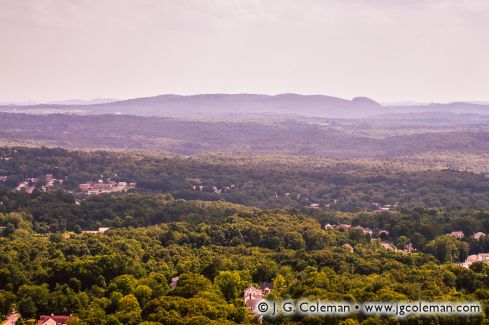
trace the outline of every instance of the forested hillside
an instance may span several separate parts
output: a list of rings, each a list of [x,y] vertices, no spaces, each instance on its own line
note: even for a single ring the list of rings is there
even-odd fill
[[[300,213],[264,212],[222,203],[212,204],[174,202],[170,207],[164,204],[157,221],[150,202],[161,204],[150,197],[141,197],[134,201],[106,199],[99,207],[106,214],[101,216],[93,209],[92,225],[109,224],[115,228],[104,234],[53,233],[48,236],[40,236],[32,230],[42,217],[35,211],[21,210],[0,215],[0,223],[6,225],[0,240],[0,312],[6,313],[14,303],[24,318],[53,313],[75,313],[79,318],[71,324],[141,324],[173,324],[246,323],[255,321],[242,304],[242,290],[250,284],[266,281],[275,283],[270,298],[304,298],[328,300],[365,301],[442,300],[477,299],[484,302],[489,295],[487,283],[487,266],[479,263],[467,270],[452,264],[439,263],[462,260],[468,253],[468,244],[448,236],[428,237],[417,253],[392,252],[382,247],[380,239],[372,239],[356,231],[324,230],[317,218]],[[385,213],[378,222],[366,215],[353,216],[353,223],[362,223],[391,222],[392,235],[388,238],[399,245],[418,227],[425,228],[422,220],[446,223],[446,230],[470,219],[486,224],[488,213],[461,211],[448,213],[426,210],[415,210],[399,214]],[[333,222],[345,222],[350,217],[330,214],[318,218]],[[467,322],[469,318],[441,317],[442,322]],[[117,228],[135,224],[130,220],[139,220],[137,225],[158,224],[140,228]],[[177,287],[169,288],[170,278],[179,275]],[[369,318],[360,314],[349,317],[361,321]],[[137,219],[124,215],[137,212]],[[305,323],[320,321],[309,317]],[[482,318],[476,317],[471,322],[478,323]],[[341,246],[348,243],[352,249]],[[404,230],[397,226],[404,223]]]
[[[22,321],[33,324],[40,315],[74,314],[70,324],[244,324],[258,321],[244,304],[243,289],[263,283],[274,283],[269,299],[303,298],[354,302],[423,300],[489,302],[488,265],[478,262],[464,268],[459,265],[471,255],[489,252],[489,236],[475,237],[476,233],[489,234],[489,180],[485,174],[445,169],[431,170],[411,161],[406,164],[369,160],[346,161],[298,157],[210,154],[193,157],[141,152],[73,151],[57,148],[2,147],[0,153],[0,317],[15,309],[20,313]],[[355,312],[346,318],[264,318],[263,323],[366,324],[381,322],[399,324],[401,319],[372,317]],[[99,181],[134,182],[138,185],[127,193],[89,195],[79,190],[80,183]],[[410,322],[470,323],[477,324],[486,321],[486,310],[478,316],[409,317]]]
[[[385,206],[394,207],[456,207],[465,206],[484,209],[489,208],[489,179],[483,174],[450,170],[407,170],[392,168],[387,165],[371,165],[360,162],[325,161],[315,164],[308,160],[278,160],[259,163],[250,158],[236,159],[236,157],[222,155],[214,158],[208,156],[192,157],[149,155],[130,153],[67,151],[63,149],[49,149],[5,148],[0,150],[0,176],[6,176],[0,187],[11,190],[27,178],[39,178],[40,184],[47,173],[64,182],[58,188],[77,192],[79,184],[98,180],[135,181],[139,192],[162,192],[172,194],[176,199],[223,200],[263,208],[273,208],[315,206],[345,211],[372,211]]]
[[[269,154],[307,155],[319,157],[330,157],[343,159],[360,158],[376,158],[391,159],[397,157],[433,152],[442,152],[472,154],[483,154],[489,152],[489,137],[487,120],[480,123],[464,125],[451,123],[442,126],[424,121],[422,126],[417,124],[401,126],[387,122],[380,125],[378,121],[317,119],[298,120],[294,119],[277,119],[262,117],[256,120],[214,121],[187,120],[168,118],[117,115],[83,116],[62,114],[48,115],[33,115],[0,113],[2,124],[0,131],[0,139],[10,143],[36,145],[59,146],[67,148],[106,149],[139,149],[162,150],[178,154],[191,155],[207,152],[243,152]]]

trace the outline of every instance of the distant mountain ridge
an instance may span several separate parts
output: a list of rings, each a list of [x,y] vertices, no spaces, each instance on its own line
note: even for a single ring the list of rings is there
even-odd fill
[[[99,112],[144,115],[183,117],[203,117],[207,115],[265,114],[301,115],[308,116],[333,117],[349,117],[353,115],[357,117],[362,117],[384,112],[384,108],[379,104],[371,100],[348,100],[336,97],[319,95],[300,95],[287,93],[272,96],[252,94],[208,94],[184,96],[176,95],[163,95],[152,97],[133,99],[111,103],[98,105],[92,108]]]
[[[463,102],[456,102],[447,104],[409,105],[385,106],[367,97],[356,97],[351,100],[325,95],[302,95],[290,93],[276,95],[244,94],[217,94],[177,95],[169,94],[109,102],[85,104],[62,103],[31,105],[8,105],[0,106],[0,111],[7,112],[20,112],[38,114],[57,113],[86,114],[117,114],[147,116],[156,116],[186,118],[201,118],[221,116],[231,116],[255,114],[281,115],[335,118],[362,118],[376,115],[394,113],[441,112],[489,114],[489,105]]]

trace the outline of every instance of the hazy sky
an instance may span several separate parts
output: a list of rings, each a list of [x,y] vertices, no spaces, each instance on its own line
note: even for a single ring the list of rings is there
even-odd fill
[[[29,0],[0,0],[0,102],[34,100],[39,101],[75,98],[128,98],[168,93],[185,94],[208,93],[260,93],[273,94],[287,92],[334,95],[341,97],[368,96],[380,101],[422,101],[489,100],[489,0],[322,0]]]

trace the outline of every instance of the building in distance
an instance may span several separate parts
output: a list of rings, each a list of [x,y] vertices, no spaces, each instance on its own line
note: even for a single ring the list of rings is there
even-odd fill
[[[115,182],[113,181],[105,182],[102,180],[100,180],[96,182],[91,182],[80,184],[79,187],[80,191],[86,194],[91,195],[96,195],[108,193],[127,192],[128,190],[136,188],[136,182]]]

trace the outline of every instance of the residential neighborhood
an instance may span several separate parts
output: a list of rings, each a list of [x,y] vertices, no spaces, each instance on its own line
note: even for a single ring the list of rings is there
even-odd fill
[[[43,178],[31,177],[27,178],[19,183],[15,188],[14,191],[24,191],[30,194],[36,189],[41,190],[39,191],[45,192],[54,187],[58,185],[62,185],[64,181],[63,179],[55,179],[52,174],[45,174]],[[0,176],[0,181],[6,182],[8,176]]]
[[[453,231],[449,233],[448,234],[448,235],[457,239],[461,239],[465,238],[465,234],[461,231]],[[483,237],[487,235],[483,232],[478,231],[478,232],[473,233],[470,237],[471,237],[477,240],[478,241]]]
[[[71,315],[57,315],[51,314],[53,315],[41,315],[37,320],[33,319],[28,321],[29,324],[42,325],[68,325],[70,321],[77,319],[77,318]],[[18,323],[16,322],[20,319],[20,315],[18,312],[14,312],[7,316],[7,318],[4,322],[0,322],[1,325],[13,325]],[[24,322],[21,323],[24,324]]]
[[[364,227],[359,225],[357,226],[353,226],[350,224],[344,224],[332,225],[328,223],[324,227],[326,230],[335,229],[342,231],[361,231],[364,235],[382,237],[388,237],[389,235],[389,231],[382,229],[373,230],[368,227]]]

